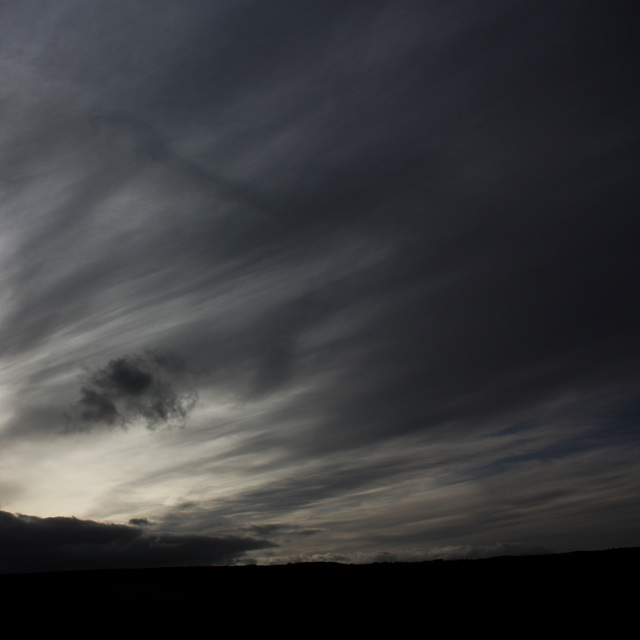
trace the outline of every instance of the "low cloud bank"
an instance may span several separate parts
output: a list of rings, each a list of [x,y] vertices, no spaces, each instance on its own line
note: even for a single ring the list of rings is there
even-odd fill
[[[146,533],[137,526],[104,523],[67,517],[56,517],[44,518],[0,511],[0,573],[16,573],[100,569],[162,567],[175,566],[199,566],[221,564],[235,564],[246,551],[263,549],[273,544],[261,539],[234,536],[178,535]]]

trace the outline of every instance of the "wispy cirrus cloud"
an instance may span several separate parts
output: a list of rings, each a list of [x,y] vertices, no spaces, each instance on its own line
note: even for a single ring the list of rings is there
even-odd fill
[[[177,530],[208,531],[226,520],[241,530],[274,522],[317,533],[295,543],[333,554],[352,540],[389,547],[514,544],[549,544],[550,529],[561,527],[554,504],[572,505],[576,537],[587,527],[595,540],[630,539],[637,526],[627,507],[638,488],[632,466],[637,453],[637,391],[640,357],[637,251],[638,49],[630,15],[622,5],[592,5],[580,11],[558,2],[324,2],[156,2],[153,13],[132,2],[62,3],[49,10],[27,0],[0,6],[0,93],[6,125],[0,133],[2,215],[0,219],[0,337],[3,461],[0,471],[0,503],[6,509],[51,515],[53,503],[66,515],[126,522],[142,513]],[[609,506],[618,514],[615,534],[599,523]],[[607,470],[617,457],[625,472],[615,481]],[[554,489],[545,482],[549,460],[559,483]],[[185,369],[157,358],[176,353]],[[200,504],[186,520],[178,506]],[[188,429],[156,429],[189,419]]]

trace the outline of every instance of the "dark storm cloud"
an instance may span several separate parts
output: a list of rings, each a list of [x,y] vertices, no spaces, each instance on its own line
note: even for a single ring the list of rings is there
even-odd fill
[[[174,535],[143,533],[139,527],[95,522],[64,517],[42,518],[0,511],[0,573],[15,573],[41,571],[58,571],[192,565],[232,564],[246,552],[271,546],[266,541],[247,537],[188,535]]]
[[[72,408],[69,414],[71,430],[86,430],[98,426],[125,426],[138,420],[146,422],[147,428],[152,429],[162,424],[183,423],[195,405],[197,396],[193,390],[175,391],[173,384],[184,373],[185,365],[173,356],[154,352],[146,352],[140,355],[126,356],[110,360],[106,366],[88,375],[80,391],[81,397]]]

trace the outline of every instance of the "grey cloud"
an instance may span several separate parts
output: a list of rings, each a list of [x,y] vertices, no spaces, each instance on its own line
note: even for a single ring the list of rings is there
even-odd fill
[[[5,573],[16,573],[40,571],[60,571],[95,569],[137,568],[167,566],[187,566],[221,564],[233,564],[247,551],[265,548],[272,545],[266,541],[249,537],[157,534],[145,533],[137,526],[110,524],[65,517],[42,518],[1,511],[0,516],[0,572]]]
[[[162,424],[183,424],[196,403],[197,396],[194,390],[175,390],[173,385],[185,368],[184,364],[174,356],[150,351],[139,355],[121,357],[112,360],[104,367],[88,375],[80,391],[81,397],[73,406],[69,414],[71,430],[85,430],[101,426],[127,425],[138,420],[146,422],[147,428],[152,429]]]
[[[146,518],[131,518],[128,522],[129,525],[136,526],[145,526],[153,524]]]
[[[539,546],[569,550],[575,545],[594,546],[615,519],[616,535],[608,534],[619,546],[632,545],[638,521],[632,506],[639,486],[635,461],[636,452],[624,442],[602,444],[598,424],[588,428],[557,424],[555,414],[549,426],[533,425],[481,435],[477,427],[463,439],[459,430],[444,430],[423,441],[415,440],[410,444],[395,443],[396,449],[359,450],[343,455],[320,456],[308,453],[306,459],[298,452],[277,458],[266,469],[256,468],[253,473],[267,472],[259,485],[205,505],[187,518],[205,528],[228,515],[253,522],[275,517],[281,523],[295,521],[300,513],[305,524],[313,513],[315,549],[322,549],[328,537],[334,541],[357,538],[362,549],[424,549],[440,545],[487,545],[487,556],[505,552],[494,546],[496,540],[504,540],[506,545],[519,545],[524,540]],[[268,532],[285,545],[299,539],[299,533],[280,527]],[[573,437],[582,428],[581,443]],[[221,459],[213,467],[220,472]]]
[[[184,176],[193,186],[223,200],[237,203],[266,217],[270,223],[280,224],[278,213],[265,201],[261,201],[248,185],[243,185],[211,170],[194,160],[181,154],[174,149],[170,145],[152,125],[141,117],[136,117],[134,113],[118,112],[105,112],[89,115],[88,122],[97,129],[98,134],[107,139],[117,135],[130,140],[131,150],[140,163],[160,163],[176,174]]]

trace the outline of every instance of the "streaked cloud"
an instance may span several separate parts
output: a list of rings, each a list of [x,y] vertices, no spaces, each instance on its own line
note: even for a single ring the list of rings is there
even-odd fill
[[[0,6],[0,97],[5,125],[0,133],[0,441],[0,506],[8,512],[100,522],[131,522],[129,529],[183,535],[268,531],[275,549],[249,550],[253,557],[429,556],[429,549],[565,548],[630,544],[639,529],[631,506],[637,494],[639,343],[638,268],[638,50],[629,12],[622,6],[573,7],[555,2],[359,2],[156,2],[151,13],[143,3],[69,1],[47,8],[25,0]]]

